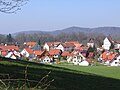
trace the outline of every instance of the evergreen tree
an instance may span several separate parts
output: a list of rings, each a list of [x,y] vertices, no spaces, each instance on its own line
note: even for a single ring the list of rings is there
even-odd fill
[[[41,45],[41,40],[39,39],[37,43],[39,44],[37,45]]]
[[[88,54],[90,52],[94,52],[94,48],[93,47],[89,47],[88,50]]]
[[[13,42],[13,39],[11,34],[8,34],[6,38],[6,42]]]
[[[113,49],[114,49],[114,45],[115,44],[111,43],[110,50]]]

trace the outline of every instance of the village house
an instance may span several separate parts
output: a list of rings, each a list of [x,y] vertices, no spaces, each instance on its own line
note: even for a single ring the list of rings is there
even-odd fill
[[[33,54],[34,54],[32,49],[28,48],[24,48],[21,52],[21,55],[24,57],[31,59],[33,59]]]
[[[71,54],[67,51],[62,52],[62,55],[60,55],[64,58],[63,59],[67,60],[67,59]]]
[[[56,49],[59,49],[63,51],[61,52],[68,51],[70,52],[74,50],[75,46],[73,43],[69,43],[68,42],[64,43],[60,43],[57,47]]]
[[[22,54],[21,56],[20,52],[16,51],[12,51],[8,52],[5,56],[6,58],[17,59],[21,60]]]
[[[41,45],[40,45],[36,42],[24,42],[25,49],[26,48],[31,48],[33,50],[41,50]]]
[[[43,45],[43,49],[48,50],[46,51],[50,51],[50,49],[56,49],[57,47],[61,42],[46,42],[44,46]]]
[[[11,52],[17,51],[18,53],[19,49],[17,46],[11,45],[7,45],[9,46],[0,46],[0,55],[4,57],[5,56],[10,52],[13,51]]]
[[[82,44],[81,44],[77,41],[71,41],[67,42],[64,43],[68,43],[69,45],[69,43],[74,45],[74,49],[79,49],[80,48]]]
[[[103,42],[103,43],[102,47],[106,50],[110,50],[110,48],[114,42],[111,38],[112,37],[106,37]]]
[[[69,64],[70,63],[73,63],[75,65],[88,66],[89,64],[89,63],[83,55],[78,51],[73,51],[67,60]]]
[[[54,60],[60,60],[61,58],[62,51],[59,49],[51,49],[49,52],[49,54],[53,56]]]
[[[74,51],[76,51],[80,52],[85,58],[86,56],[88,51],[88,47],[83,45],[78,49]]]
[[[114,66],[120,66],[120,55],[119,54],[114,52],[110,52],[106,51],[107,52],[102,53],[99,59],[97,60],[100,62],[105,65]]]
[[[120,60],[118,59],[116,60],[112,60],[110,64],[110,66],[120,66]]]
[[[49,53],[49,52],[45,50],[40,50],[42,51],[34,51],[35,59],[36,60],[38,61],[36,62],[45,63],[49,63],[53,62],[53,58]]]
[[[88,47],[94,47],[95,43],[94,39],[92,38],[90,38],[87,44]]]

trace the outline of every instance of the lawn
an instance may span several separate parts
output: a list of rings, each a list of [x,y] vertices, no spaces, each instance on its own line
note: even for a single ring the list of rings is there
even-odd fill
[[[89,73],[97,75],[111,78],[120,79],[120,67],[116,67],[104,66],[86,66],[72,65],[55,65],[53,66],[61,67],[72,70],[80,71],[81,73],[81,71],[87,73]]]
[[[24,78],[24,74],[26,65],[28,65],[27,74],[28,74],[28,78],[32,80],[37,80],[37,81],[41,80],[41,78],[45,76],[50,70],[51,72],[51,73],[49,77],[48,76],[48,81],[54,79],[54,80],[48,88],[48,90],[120,90],[120,68],[118,67],[114,67],[96,66],[84,67],[69,65],[48,65],[40,64],[32,62],[25,61],[9,60],[11,59],[0,58],[0,73],[5,74],[9,74],[11,78],[16,78],[21,79],[19,78]],[[34,83],[30,85],[33,86],[34,86],[35,83]]]

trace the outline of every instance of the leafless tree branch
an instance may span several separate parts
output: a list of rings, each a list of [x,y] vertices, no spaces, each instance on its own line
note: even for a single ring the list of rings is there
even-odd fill
[[[9,13],[14,13],[19,10],[21,10],[21,7],[26,4],[29,0],[0,0],[0,12]]]

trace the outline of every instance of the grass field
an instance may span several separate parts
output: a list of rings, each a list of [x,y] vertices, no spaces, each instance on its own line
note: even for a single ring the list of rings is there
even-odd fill
[[[53,65],[56,66],[61,67],[73,70],[79,71],[82,72],[80,71],[87,73],[89,73],[101,76],[106,77],[117,79],[120,79],[120,67],[116,67],[104,66],[86,66],[88,67],[84,66],[72,65]]]
[[[48,89],[49,90],[120,90],[120,67],[115,67],[97,66],[83,67],[71,65],[49,65],[39,64],[31,62],[23,61],[18,61],[2,58],[0,58],[0,73],[5,74],[9,74],[11,78],[24,78],[24,73],[26,65],[28,65],[28,78],[33,80],[37,80],[38,81],[43,77],[50,71],[51,71],[50,77],[48,77],[48,81],[52,79],[54,79],[54,83],[53,81]]]

